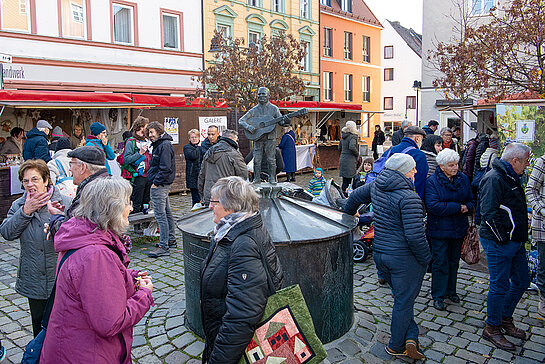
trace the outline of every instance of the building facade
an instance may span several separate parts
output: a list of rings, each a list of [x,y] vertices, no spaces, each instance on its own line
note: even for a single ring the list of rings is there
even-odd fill
[[[305,94],[297,99],[309,101],[318,101],[320,84],[319,69],[319,5],[318,0],[203,0],[203,13],[205,14],[203,24],[204,50],[205,67],[215,59],[213,49],[212,40],[215,30],[220,31],[225,38],[241,38],[248,44],[257,42],[264,35],[270,37],[281,32],[292,35],[304,44],[307,50],[307,56],[304,61],[304,69],[297,72],[307,84]]]
[[[12,56],[12,64],[4,64],[4,81],[6,89],[62,90],[159,93],[164,94],[180,94],[193,93],[198,85],[194,78],[202,67],[201,6],[199,2],[170,0],[147,1],[143,0],[2,0],[0,10],[0,52]]]
[[[405,119],[409,119],[416,125],[419,118],[416,113],[420,114],[418,91],[413,88],[414,80],[419,81],[421,77],[422,47],[422,36],[411,29],[401,26],[399,22],[394,22],[387,20],[383,22],[382,41],[382,91],[382,121],[385,131],[391,133],[399,128],[401,123]]]
[[[369,145],[372,138],[374,125],[380,123],[380,115],[375,112],[380,110],[381,90],[381,57],[380,53],[382,25],[367,6],[363,0],[320,0],[320,16],[321,48],[320,52],[321,78],[321,90],[320,101],[331,102],[342,104],[355,104],[362,105],[362,112],[355,115],[341,112],[331,118],[339,118],[342,126],[348,120],[360,120],[360,137]]]

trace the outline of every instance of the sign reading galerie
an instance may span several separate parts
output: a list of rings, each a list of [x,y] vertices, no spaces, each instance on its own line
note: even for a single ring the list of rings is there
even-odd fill
[[[227,116],[215,116],[211,117],[199,117],[199,125],[200,137],[200,141],[203,141],[207,136],[207,131],[209,126],[213,125],[217,126],[220,134],[227,128]]]

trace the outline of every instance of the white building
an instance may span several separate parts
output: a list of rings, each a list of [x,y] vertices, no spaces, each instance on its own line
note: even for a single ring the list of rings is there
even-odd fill
[[[166,94],[183,94],[193,92],[198,84],[193,79],[202,67],[202,17],[200,1],[158,0],[131,0],[0,0],[0,52],[14,57],[11,64],[4,64],[4,81],[6,89],[66,90],[157,93]]]
[[[417,104],[417,91],[413,89],[413,82],[421,79],[422,36],[411,29],[401,26],[399,22],[383,21],[384,27],[382,34],[382,66],[383,70],[382,81],[382,120],[385,130],[396,131],[405,118],[415,122],[420,119],[416,113],[420,114],[420,108]]]

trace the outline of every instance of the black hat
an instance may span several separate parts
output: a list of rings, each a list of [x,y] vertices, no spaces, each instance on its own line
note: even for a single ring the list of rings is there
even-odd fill
[[[427,133],[421,128],[416,126],[409,126],[404,130],[404,134],[405,136],[412,135],[421,135],[425,137],[426,137]]]
[[[76,158],[82,161],[90,164],[102,166],[105,165],[106,157],[105,153],[100,149],[96,147],[92,146],[83,146],[78,148],[67,153],[67,156],[71,158]]]
[[[428,123],[428,126],[437,126],[439,125],[438,121],[434,120],[430,120]]]
[[[55,152],[64,149],[71,149],[71,144],[69,139],[65,137],[61,137],[56,141]]]

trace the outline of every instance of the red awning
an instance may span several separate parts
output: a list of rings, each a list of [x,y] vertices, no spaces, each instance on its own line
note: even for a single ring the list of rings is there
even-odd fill
[[[155,95],[139,94],[132,94],[132,98],[133,102],[141,104],[154,104],[158,107],[199,107],[222,108],[226,108],[227,106],[226,102],[222,101],[214,102],[213,100],[206,98],[195,98],[176,96]]]
[[[73,92],[51,91],[18,90],[0,90],[0,101],[12,101],[53,102],[94,102],[105,103],[109,102],[120,103],[132,103],[131,95],[128,93],[109,93],[87,92]]]
[[[356,104],[339,103],[327,102],[305,101],[270,101],[281,109],[288,109],[307,108],[313,111],[320,111],[320,109],[326,109],[333,110],[331,109],[346,110],[362,110],[362,105]]]

